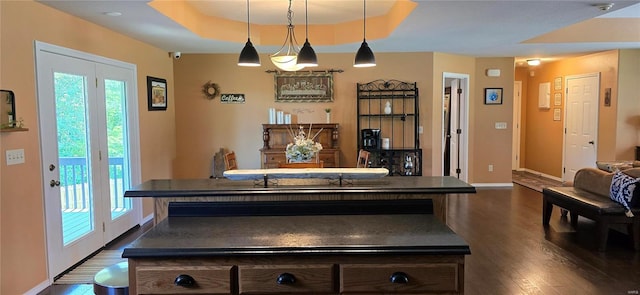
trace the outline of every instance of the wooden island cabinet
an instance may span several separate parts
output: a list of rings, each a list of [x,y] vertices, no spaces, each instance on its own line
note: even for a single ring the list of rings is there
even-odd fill
[[[146,182],[125,193],[126,197],[148,197],[173,200],[165,203],[167,216],[125,249],[122,256],[129,261],[129,294],[464,294],[464,256],[471,254],[469,245],[449,228],[441,217],[434,215],[434,200],[449,193],[474,193],[473,187],[452,177],[384,177],[377,180],[355,180],[350,186],[320,185],[316,182],[264,188],[240,181],[233,185],[226,180],[154,180]],[[356,192],[358,197],[348,197]]]

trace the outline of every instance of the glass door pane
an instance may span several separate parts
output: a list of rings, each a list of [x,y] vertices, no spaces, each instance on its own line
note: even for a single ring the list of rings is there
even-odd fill
[[[86,88],[87,82],[85,76],[65,73],[54,73],[54,88],[58,158],[60,177],[60,191],[63,238],[63,245],[67,245],[81,238],[95,229],[93,190],[91,183],[91,174],[88,119],[87,94]]]
[[[127,133],[126,126],[126,85],[124,81],[104,79],[105,90],[106,110],[107,138],[109,167],[109,177],[110,205],[111,219],[113,220],[125,214],[132,209],[132,201],[128,198],[124,198],[124,191],[129,188],[130,184],[129,165],[128,146],[126,138]]]

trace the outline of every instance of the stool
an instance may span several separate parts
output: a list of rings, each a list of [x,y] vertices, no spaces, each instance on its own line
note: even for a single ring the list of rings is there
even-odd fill
[[[129,295],[128,270],[128,261],[123,261],[100,270],[94,277],[94,293],[97,295]]]

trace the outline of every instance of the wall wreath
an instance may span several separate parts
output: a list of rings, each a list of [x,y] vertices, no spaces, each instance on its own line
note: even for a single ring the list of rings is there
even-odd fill
[[[203,85],[202,90],[203,94],[207,99],[212,100],[217,96],[220,94],[220,89],[219,85],[210,81],[209,81]]]

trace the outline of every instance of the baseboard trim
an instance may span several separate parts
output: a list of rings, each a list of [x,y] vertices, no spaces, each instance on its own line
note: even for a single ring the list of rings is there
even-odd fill
[[[147,223],[148,222],[152,221],[154,218],[154,214],[152,213],[144,217],[141,223],[140,222],[140,226],[141,226]]]
[[[487,188],[494,187],[499,187],[497,188],[504,187],[513,187],[513,183],[472,183],[471,185],[475,186],[476,187],[489,187]]]
[[[29,290],[24,293],[26,295],[36,295],[41,292],[43,291],[51,285],[52,284],[48,281],[50,280],[46,280],[42,282],[35,287]]]
[[[524,171],[529,173],[534,174],[540,177],[542,177],[560,182],[562,182],[562,178],[560,178],[550,175],[539,172],[534,170],[528,169],[525,168]]]

